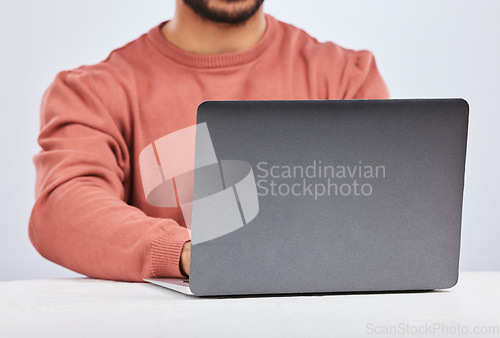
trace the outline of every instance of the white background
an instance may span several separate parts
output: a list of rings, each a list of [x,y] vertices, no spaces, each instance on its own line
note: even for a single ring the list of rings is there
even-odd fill
[[[498,194],[500,190],[499,129],[498,101],[500,73],[500,0],[376,0],[346,0],[342,1],[320,0],[266,0],[265,10],[279,19],[302,28],[321,41],[329,40],[352,49],[369,49],[375,54],[380,70],[387,82],[393,98],[430,97],[465,97],[471,106],[463,220],[461,270],[500,270],[500,209]],[[30,244],[27,233],[28,218],[34,201],[34,184],[35,174],[32,157],[39,149],[36,142],[39,125],[39,107],[41,96],[58,71],[97,62],[105,58],[110,51],[132,40],[174,14],[174,0],[75,0],[5,1],[0,6],[0,105],[1,109],[0,138],[1,163],[0,170],[0,280],[74,276],[76,274],[43,259]]]

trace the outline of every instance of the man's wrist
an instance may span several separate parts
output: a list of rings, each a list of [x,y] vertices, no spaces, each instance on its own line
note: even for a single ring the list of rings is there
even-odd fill
[[[190,270],[190,266],[191,246],[191,241],[187,241],[183,246],[181,251],[179,265],[181,273],[186,276],[189,276]]]

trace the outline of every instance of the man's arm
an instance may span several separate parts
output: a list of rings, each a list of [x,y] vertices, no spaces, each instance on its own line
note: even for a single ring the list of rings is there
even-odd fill
[[[190,272],[190,265],[191,247],[191,243],[190,241],[185,243],[182,249],[180,261],[181,272],[185,275],[189,276]]]
[[[363,49],[362,51],[349,51],[344,73],[345,75],[342,81],[342,86],[344,95],[343,99],[386,99],[390,98],[389,92],[386,84],[379,71],[372,53]]]
[[[60,73],[44,96],[41,109],[41,132],[38,140],[42,150],[33,158],[37,171],[36,192],[36,202],[32,211],[29,227],[30,239],[37,250],[49,260],[90,277],[119,280],[138,281],[148,277],[182,277],[179,265],[182,247],[190,240],[188,231],[173,220],[149,217],[140,210],[125,203],[126,195],[123,183],[129,178],[130,162],[128,147],[118,126],[99,97],[90,75],[84,70]]]

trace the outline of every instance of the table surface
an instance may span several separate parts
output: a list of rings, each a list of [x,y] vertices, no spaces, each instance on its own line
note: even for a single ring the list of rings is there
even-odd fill
[[[0,337],[23,336],[46,337],[105,336],[216,336],[220,337],[231,336],[291,336],[390,337],[431,335],[456,337],[467,332],[467,336],[500,337],[500,272],[461,272],[458,284],[453,289],[428,292],[349,294],[303,296],[270,296],[226,298],[198,298],[181,294],[148,283],[127,283],[83,278],[79,279],[58,279],[0,282]]]

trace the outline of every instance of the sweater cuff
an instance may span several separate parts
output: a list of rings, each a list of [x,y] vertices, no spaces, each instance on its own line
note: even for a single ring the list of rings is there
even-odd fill
[[[163,277],[179,277],[186,278],[187,276],[183,275],[180,269],[180,257],[183,246],[185,243],[191,240],[187,229],[176,225],[167,230],[153,241],[151,252],[151,273],[154,278]]]

